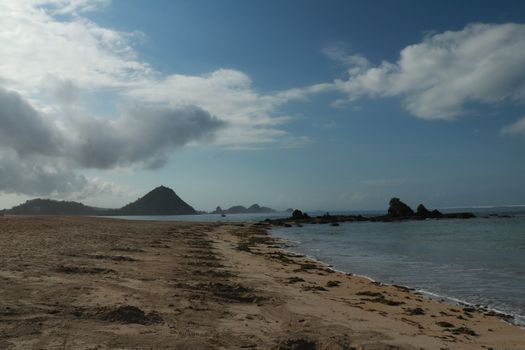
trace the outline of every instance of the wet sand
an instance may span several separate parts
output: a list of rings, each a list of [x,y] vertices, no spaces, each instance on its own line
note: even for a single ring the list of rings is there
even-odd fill
[[[143,222],[96,218],[34,217],[2,217],[0,221],[0,349],[289,349],[525,349],[525,331],[505,322],[498,316],[485,314],[471,308],[442,304],[400,287],[380,285],[363,278],[334,272],[315,262],[282,250],[260,225],[250,224]]]

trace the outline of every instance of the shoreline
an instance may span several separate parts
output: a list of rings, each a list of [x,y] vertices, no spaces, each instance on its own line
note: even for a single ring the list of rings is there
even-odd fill
[[[405,287],[381,284],[364,278],[333,271],[316,260],[290,253],[278,245],[263,226],[253,223],[208,223],[160,222],[72,217],[39,217],[5,218],[0,219],[0,348],[10,350],[33,348],[93,350],[138,348],[165,349],[299,349],[340,349],[381,350],[500,349],[517,350],[525,348],[525,331],[502,321],[500,317],[485,314],[468,307],[456,307],[427,299]]]
[[[468,310],[467,314],[472,312],[499,319],[498,321],[511,327],[515,327],[523,332],[523,328],[508,320],[510,315],[504,313],[482,307],[476,306],[470,303],[448,297],[439,296],[434,293],[424,291],[420,291],[411,287],[393,284],[389,284],[378,281],[369,276],[361,275],[335,269],[331,264],[322,261],[312,256],[296,251],[290,249],[290,247],[285,247],[281,246],[288,241],[282,237],[271,235],[271,227],[266,227],[265,230],[268,235],[281,243],[280,249],[284,254],[289,253],[299,256],[312,263],[317,264],[323,269],[331,270],[332,272],[354,280],[363,280],[367,283],[373,285],[381,290],[385,289],[396,289],[413,296],[418,297],[423,295],[426,298],[420,302],[427,303],[436,304],[442,307],[456,307],[463,308]],[[451,304],[442,298],[450,299]],[[437,297],[431,297],[432,294]]]
[[[336,272],[346,273],[365,278],[374,282],[379,282],[386,285],[402,286],[424,294],[431,299],[453,305],[457,305],[474,307],[482,312],[491,312],[506,318],[506,322],[519,327],[525,330],[525,316],[516,305],[507,304],[499,305],[503,308],[490,304],[490,299],[485,298],[485,301],[469,301],[469,296],[458,297],[448,293],[444,287],[442,292],[438,292],[411,284],[410,282],[400,283],[392,279],[388,282],[370,275],[361,274],[352,270],[336,269],[333,265],[345,266],[344,260],[332,259],[331,255],[326,253],[326,248],[323,256],[323,249],[318,249],[310,242],[307,249],[301,248],[302,240],[297,234],[303,230],[302,225],[298,225],[291,220],[289,228],[284,228],[280,225],[276,225],[272,223],[268,225],[268,231],[271,236],[283,240],[284,244],[284,249],[297,253],[302,254],[314,260],[333,268]],[[497,218],[507,218],[507,216],[495,216],[491,216]],[[291,237],[285,233],[289,230],[292,232]],[[307,225],[304,227],[311,227],[315,229],[315,225]],[[477,219],[485,219],[485,216],[478,216]],[[306,232],[312,234],[311,230]],[[323,259],[329,259],[325,262]]]
[[[375,279],[370,276],[337,269],[332,265],[314,256],[295,251],[289,245],[281,248],[285,251],[293,254],[297,254],[323,266],[337,273],[340,273],[348,276],[352,276],[365,279],[373,283],[379,283],[380,285],[404,288],[413,292],[420,293],[429,299],[440,303],[444,303],[451,306],[466,306],[475,308],[480,312],[492,312],[502,318],[506,322],[521,329],[525,330],[525,321],[521,322],[517,319],[522,318],[525,320],[525,316],[515,313],[509,313],[492,307],[488,305],[475,304],[452,296],[438,294],[424,289],[418,288],[412,286],[393,283],[388,283]],[[286,244],[290,240],[267,233],[271,236],[284,241],[282,244]],[[266,229],[271,232],[271,228]]]

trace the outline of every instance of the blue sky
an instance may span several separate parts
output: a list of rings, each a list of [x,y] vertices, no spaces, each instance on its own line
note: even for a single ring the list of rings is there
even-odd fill
[[[524,2],[382,1],[152,1],[65,0],[5,1],[0,6],[0,56],[6,57],[0,65],[0,207],[8,207],[35,196],[79,200],[92,205],[119,207],[158,185],[168,185],[195,208],[205,210],[255,202],[280,209],[295,207],[307,210],[383,209],[391,196],[399,196],[413,206],[423,202],[430,207],[525,204],[523,151],[525,146],[525,11]]]

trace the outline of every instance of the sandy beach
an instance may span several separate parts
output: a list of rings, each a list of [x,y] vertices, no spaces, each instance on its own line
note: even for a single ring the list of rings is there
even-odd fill
[[[239,349],[495,349],[525,349],[525,331],[504,321],[501,316],[481,312],[470,307],[449,305],[432,300],[402,287],[383,285],[364,278],[335,272],[316,262],[283,250],[267,233],[264,225],[245,223],[199,223],[127,221],[102,218],[72,217],[2,217],[0,221],[0,349]]]

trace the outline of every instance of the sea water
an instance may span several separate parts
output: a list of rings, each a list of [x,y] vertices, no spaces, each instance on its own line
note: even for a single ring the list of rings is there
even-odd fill
[[[204,222],[253,222],[262,221],[266,219],[276,219],[290,217],[292,213],[288,212],[273,212],[271,213],[256,213],[234,214],[228,214],[224,216],[217,214],[208,214],[186,215],[157,215],[153,216],[149,215],[141,216],[107,216],[110,218],[115,218],[132,220],[175,221]]]
[[[457,301],[482,305],[514,316],[517,323],[525,327],[525,210],[518,208],[513,210],[492,208],[483,210],[470,208],[465,210],[475,211],[479,218],[463,220],[454,219],[395,222],[364,222],[342,223],[338,226],[306,224],[302,227],[279,227],[271,229],[271,235],[288,240],[287,249],[310,256],[333,266],[337,270],[366,276],[377,281],[411,287],[426,293]],[[145,220],[188,221],[259,221],[269,218],[289,217],[290,213],[277,212],[268,214],[236,214],[223,217],[213,214],[178,216],[138,216],[121,218]],[[510,213],[510,217],[486,217],[488,212]],[[310,213],[316,216],[323,213]],[[356,214],[348,212],[343,214]]]
[[[424,292],[456,301],[482,305],[494,310],[513,315],[516,323],[525,326],[525,215],[514,214],[511,218],[480,218],[465,220],[431,220],[381,223],[371,222],[342,223],[337,227],[326,225],[306,225],[299,227],[272,229],[272,235],[288,240],[288,249],[310,256],[331,265],[338,270],[365,276],[386,283],[408,286]]]

